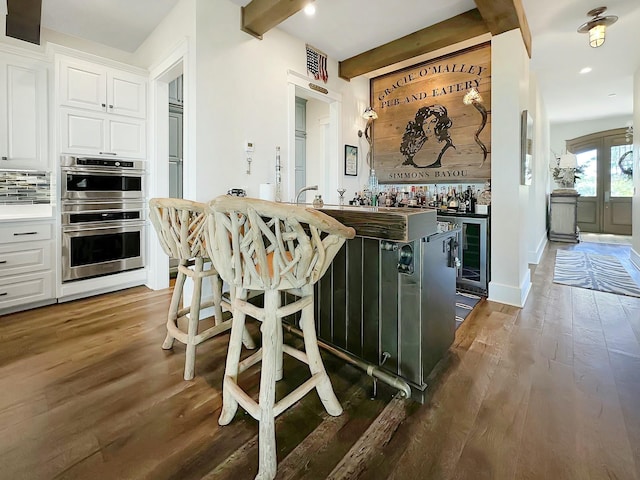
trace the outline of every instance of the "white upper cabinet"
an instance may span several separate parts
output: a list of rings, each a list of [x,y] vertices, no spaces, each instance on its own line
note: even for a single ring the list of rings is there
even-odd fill
[[[60,118],[61,136],[62,142],[61,153],[137,158],[144,159],[146,155],[146,136],[145,121],[141,119],[123,117],[101,113],[88,112],[76,109],[62,108]]]
[[[93,63],[71,58],[61,58],[59,66],[60,81],[59,85],[60,105],[120,115],[142,118],[146,118],[146,79],[142,76]]]
[[[1,52],[0,57],[0,169],[25,169],[48,170],[48,151],[47,82],[48,67],[44,62],[26,57]]]

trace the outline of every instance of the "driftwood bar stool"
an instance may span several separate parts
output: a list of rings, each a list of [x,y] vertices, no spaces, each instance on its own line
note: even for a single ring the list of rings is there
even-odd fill
[[[259,469],[257,479],[274,479],[277,466],[274,418],[315,388],[325,408],[330,415],[336,416],[342,414],[342,408],[335,395],[320,355],[315,331],[313,286],[324,274],[346,239],[353,238],[356,232],[323,213],[310,209],[260,200],[221,195],[208,205],[207,248],[209,255],[222,278],[237,289],[233,305],[233,322],[223,385],[223,406],[219,423],[224,426],[233,419],[239,404],[254,418],[259,421]],[[287,396],[275,403],[275,382],[281,375],[282,351],[307,364],[312,376]],[[246,314],[261,321],[262,348],[241,362],[239,362]],[[281,319],[301,310],[300,326],[304,337],[304,352],[283,344]],[[261,360],[261,371],[259,401],[255,401],[237,385],[237,378],[240,373]],[[259,308],[246,301],[248,290],[264,292],[264,308]],[[280,301],[282,291],[293,293],[297,300],[282,307]]]
[[[157,233],[161,246],[167,255],[179,260],[178,271],[167,319],[167,335],[161,348],[171,350],[175,338],[186,345],[186,353],[184,375],[184,380],[191,380],[194,376],[196,346],[208,339],[230,329],[232,320],[222,321],[222,306],[230,310],[230,304],[222,299],[222,286],[217,272],[213,267],[205,270],[204,265],[207,254],[205,246],[205,229],[206,223],[205,204],[182,199],[166,198],[155,198],[150,200],[150,219]],[[215,325],[198,333],[200,310],[209,307],[214,307]],[[186,277],[193,279],[193,292],[190,306],[180,309]],[[201,302],[202,282],[204,277],[210,277],[213,288],[213,300]],[[253,341],[245,330],[243,337],[247,348],[255,348]],[[179,328],[178,320],[188,316],[187,333]],[[190,261],[194,261],[193,270],[188,265]]]

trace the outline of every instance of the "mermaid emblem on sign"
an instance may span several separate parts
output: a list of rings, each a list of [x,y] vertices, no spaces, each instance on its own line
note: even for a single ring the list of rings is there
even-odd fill
[[[402,141],[400,148],[400,153],[406,158],[402,165],[412,165],[416,168],[437,168],[441,167],[441,159],[445,152],[450,148],[456,148],[449,134],[449,130],[453,124],[452,120],[449,118],[447,110],[444,106],[438,104],[419,108],[415,116],[414,120],[410,120],[406,126]],[[439,143],[445,142],[434,163],[424,166],[419,166],[413,160],[415,156],[422,148],[428,139],[431,132]]]
[[[449,116],[446,108],[441,105],[436,104],[420,108],[416,113],[415,118],[407,123],[400,148],[400,152],[405,159],[402,165],[411,165],[416,168],[440,168],[442,157],[449,148],[456,148],[451,138],[449,130],[454,123]],[[482,103],[482,99],[476,90],[472,89],[464,98],[464,103],[473,105],[480,113],[482,117],[481,124],[474,134],[474,140],[480,147],[483,153],[481,167],[483,166],[489,151],[479,138],[480,133],[486,125],[487,119],[487,112]],[[429,165],[421,166],[414,163],[414,157],[421,149],[432,134],[437,141],[443,145],[435,161]]]

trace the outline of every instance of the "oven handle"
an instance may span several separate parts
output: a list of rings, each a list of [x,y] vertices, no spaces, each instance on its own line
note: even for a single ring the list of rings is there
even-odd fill
[[[101,169],[70,167],[62,167],[61,170],[65,173],[69,173],[76,174],[74,173],[87,174],[96,174],[105,175],[103,174],[118,176],[123,176],[123,174],[132,174],[135,176],[146,176],[146,170],[134,169]]]
[[[84,232],[99,230],[119,229],[131,227],[143,227],[147,226],[147,221],[136,222],[121,222],[117,225],[112,224],[103,226],[89,226],[86,224],[62,225],[63,232],[67,232],[86,231]]]

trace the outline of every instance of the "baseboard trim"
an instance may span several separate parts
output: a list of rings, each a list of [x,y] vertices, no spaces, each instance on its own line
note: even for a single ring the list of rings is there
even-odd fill
[[[536,265],[540,263],[543,253],[548,243],[547,231],[545,231],[539,242],[535,251],[528,251],[528,263]]]
[[[489,293],[488,300],[522,308],[525,303],[532,286],[530,275],[530,271],[527,269],[525,276],[519,287],[510,286],[491,281],[489,285]]]

